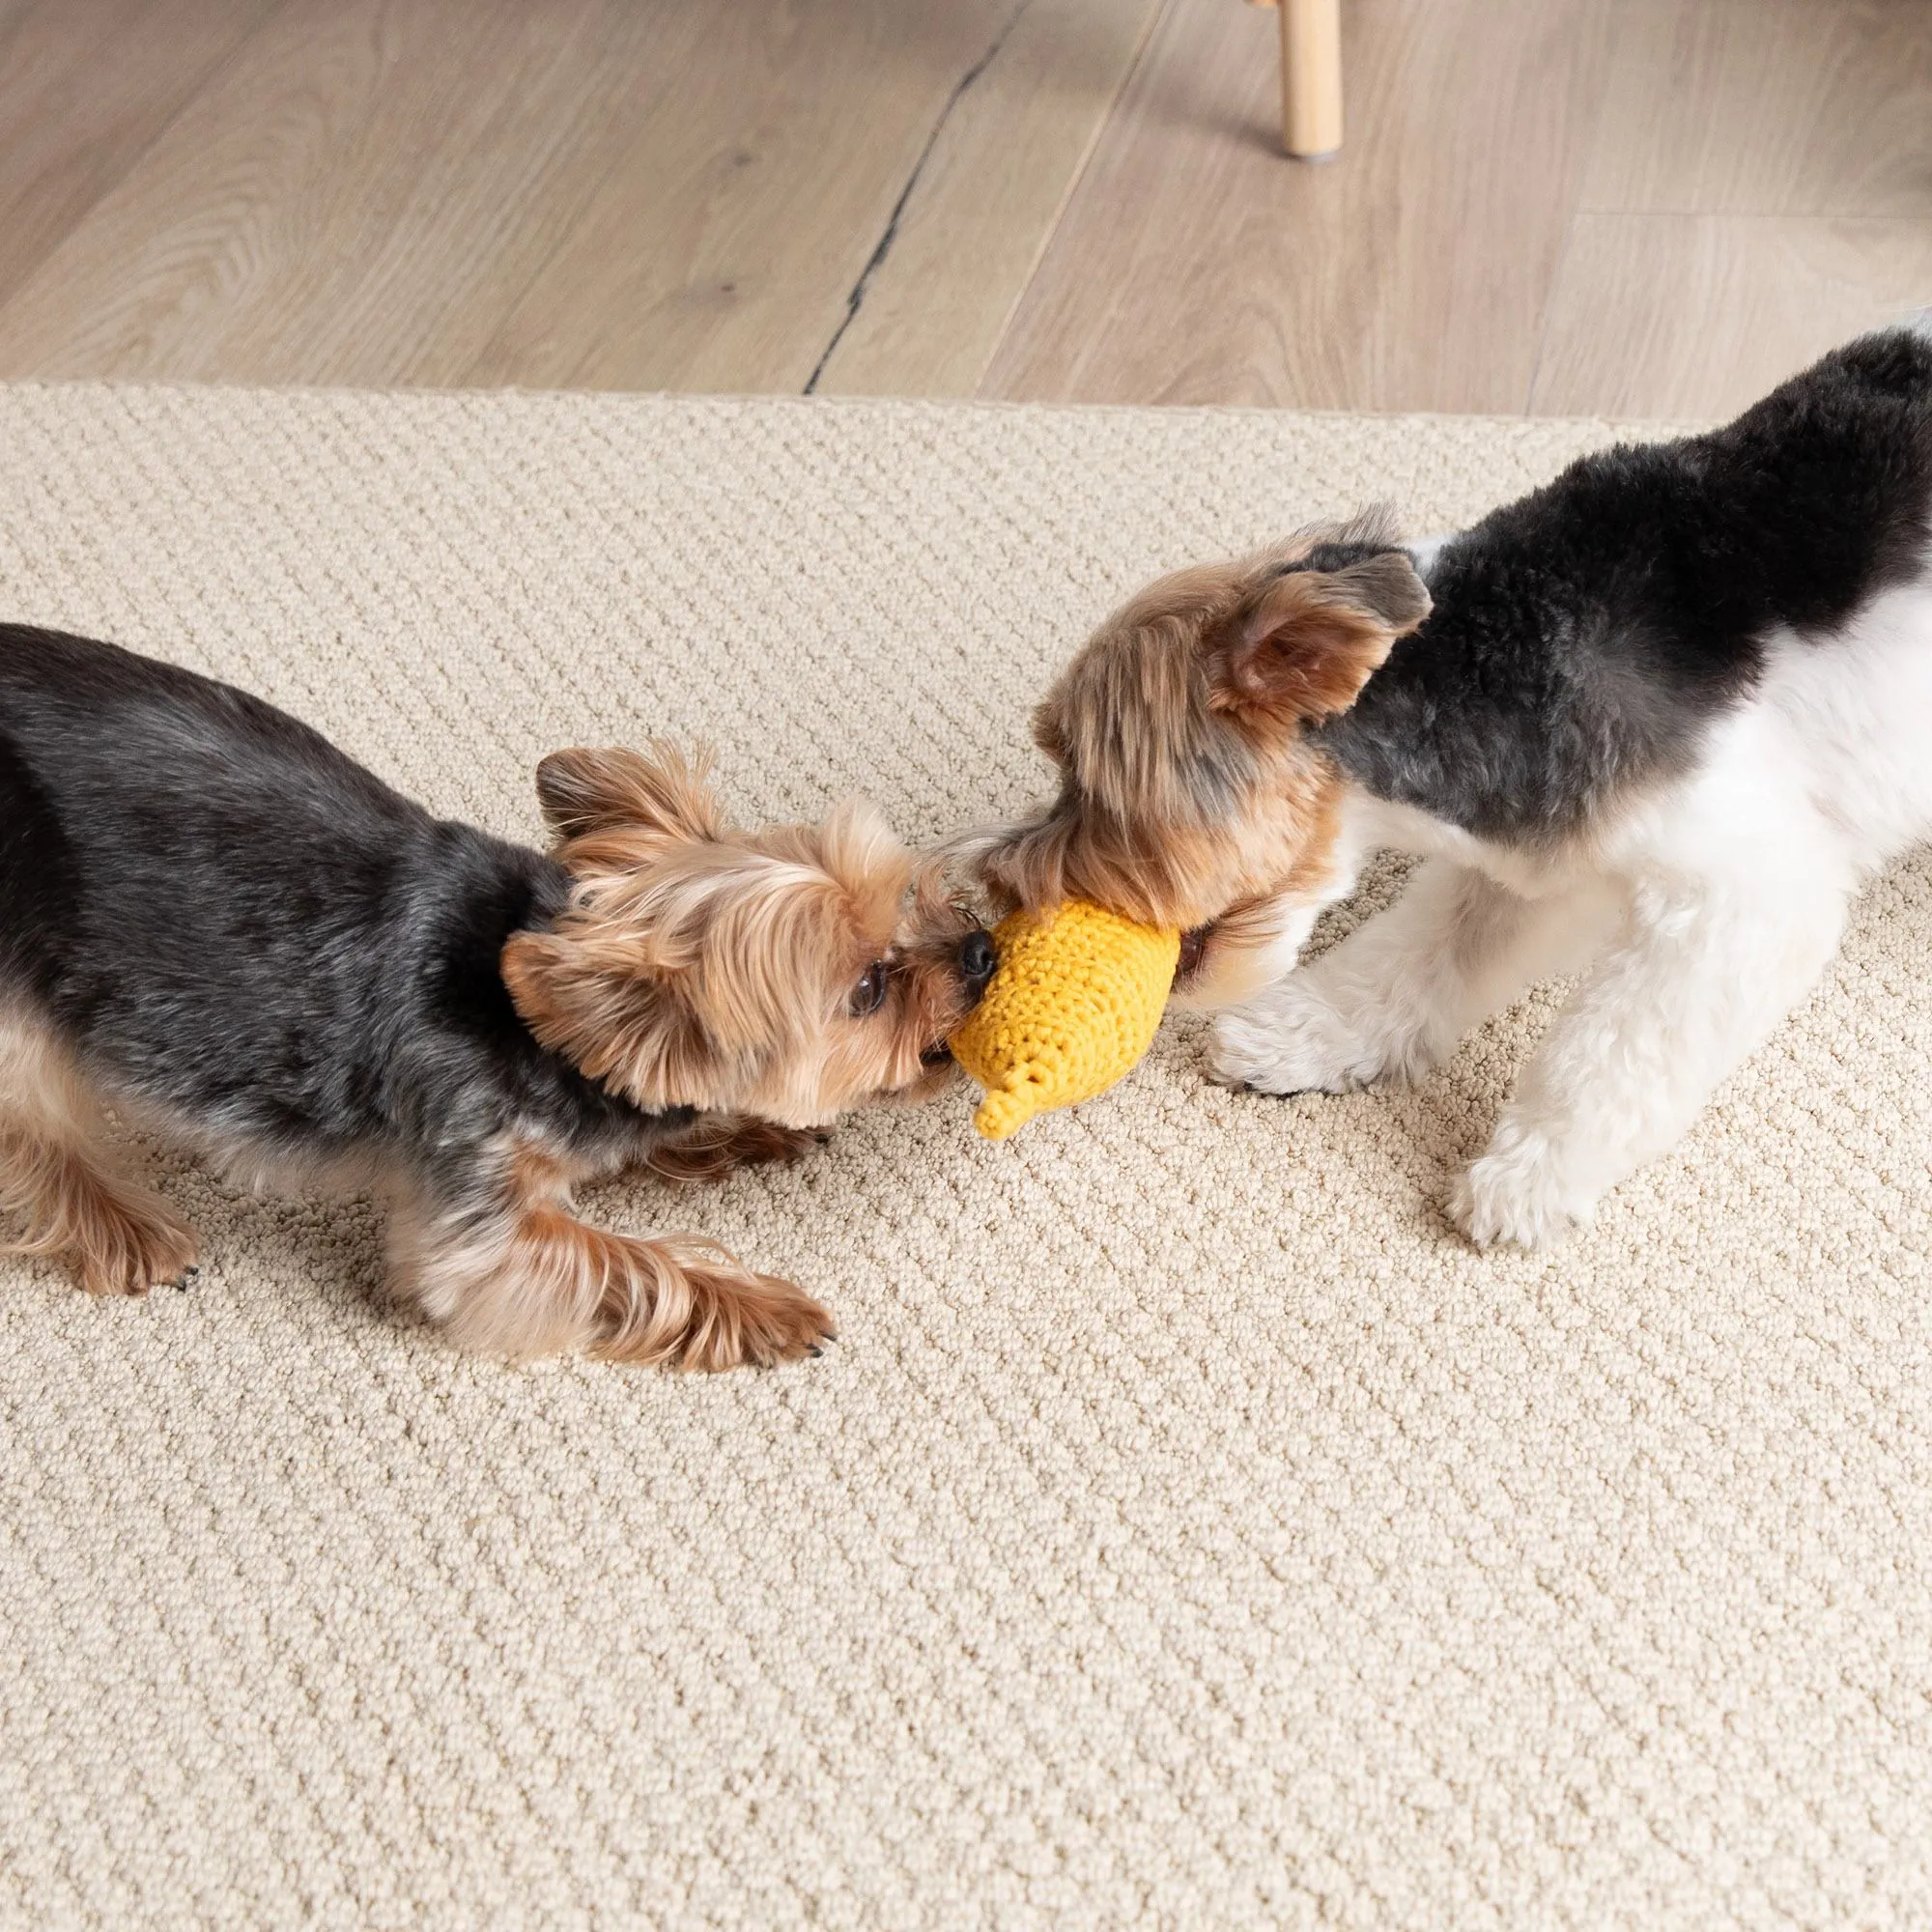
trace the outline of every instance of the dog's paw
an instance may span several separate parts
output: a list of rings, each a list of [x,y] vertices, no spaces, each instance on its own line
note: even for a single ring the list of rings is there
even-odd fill
[[[1490,1151],[1457,1178],[1446,1207],[1451,1220],[1476,1246],[1486,1248],[1506,1242],[1535,1251],[1557,1247],[1594,1217],[1595,1198],[1565,1180],[1548,1141],[1543,1135],[1500,1127]]]
[[[1217,1017],[1209,1033],[1208,1070],[1210,1079],[1228,1087],[1280,1095],[1305,1092],[1345,1093],[1373,1082],[1388,1070],[1388,1048],[1364,1038],[1319,993],[1293,975],[1254,999]]]
[[[692,1269],[688,1277],[693,1298],[691,1328],[668,1359],[683,1369],[711,1372],[741,1366],[767,1367],[823,1353],[824,1345],[837,1338],[832,1314],[788,1280],[732,1266]]]
[[[103,1189],[88,1203],[75,1240],[75,1256],[82,1287],[94,1294],[141,1296],[161,1285],[184,1287],[195,1271],[198,1244],[195,1235],[176,1218],[157,1198],[134,1192]]]

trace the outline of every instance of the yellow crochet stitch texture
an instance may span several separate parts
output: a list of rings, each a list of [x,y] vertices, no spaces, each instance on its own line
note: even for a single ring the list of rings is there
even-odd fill
[[[1110,1088],[1138,1063],[1153,1039],[1178,966],[1180,935],[1177,929],[1146,927],[1085,901],[1070,901],[1041,920],[1022,910],[1008,917],[992,933],[1000,963],[983,1000],[950,1042],[953,1055],[987,1091],[975,1116],[976,1128],[988,1139],[1006,1139],[1036,1114],[1092,1098]]]

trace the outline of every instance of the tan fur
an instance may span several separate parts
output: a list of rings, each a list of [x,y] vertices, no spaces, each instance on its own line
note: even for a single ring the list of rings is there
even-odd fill
[[[90,1293],[144,1294],[152,1286],[180,1279],[196,1259],[196,1239],[157,1196],[120,1176],[102,1144],[99,1104],[50,1030],[23,1011],[0,1012],[0,1212],[25,1222],[24,1231],[0,1251],[67,1261]]]
[[[795,1160],[822,1144],[825,1136],[819,1131],[789,1128],[751,1118],[722,1115],[701,1117],[691,1131],[651,1151],[644,1163],[651,1172],[665,1179],[688,1182],[716,1182],[745,1166]]]
[[[1074,657],[1034,715],[1035,740],[1061,770],[1060,797],[1031,819],[978,843],[980,872],[1000,900],[1042,909],[1068,897],[1089,898],[1125,916],[1189,932],[1179,996],[1215,1004],[1254,988],[1296,898],[1307,899],[1332,875],[1341,779],[1325,755],[1303,740],[1301,726],[1349,706],[1398,639],[1427,615],[1428,598],[1406,556],[1385,552],[1334,570],[1297,568],[1321,543],[1391,542],[1390,524],[1379,511],[1348,526],[1313,527],[1243,559],[1186,569],[1153,582],[1116,611]]]
[[[516,934],[503,952],[502,973],[521,1014],[544,1043],[645,1108],[750,1114],[790,1128],[816,1127],[863,1100],[926,1085],[935,1077],[925,1062],[967,1010],[955,957],[972,922],[928,887],[905,909],[915,867],[872,808],[855,800],[837,808],[822,825],[739,831],[726,828],[696,767],[679,760],[662,770],[635,754],[570,753],[546,761],[545,805],[562,836],[555,854],[574,879],[571,905],[549,932]],[[876,1013],[852,1012],[853,988],[874,961],[886,968],[888,997]]]
[[[719,836],[723,818],[710,787],[712,757],[705,747],[690,752],[667,740],[655,740],[648,755],[627,748],[572,748],[549,754],[539,764],[535,778],[539,800],[549,823],[561,838],[583,840],[602,830],[621,828],[629,839],[652,833],[666,839],[707,839]]]
[[[747,1269],[721,1246],[685,1235],[649,1239],[591,1227],[571,1211],[572,1168],[553,1151],[527,1140],[506,1142],[494,1156],[499,1171],[496,1203],[489,1212],[455,1219],[427,1212],[419,1204],[402,1204],[390,1222],[393,1278],[461,1347],[520,1360],[569,1349],[610,1359],[705,1371],[796,1359],[834,1333],[830,1315],[789,1282]]]
[[[1194,956],[1174,995],[1181,1006],[1216,1008],[1247,998],[1268,982],[1273,968],[1271,950],[1296,906],[1324,892],[1332,876],[1334,843],[1339,830],[1340,782],[1329,773],[1330,781],[1318,793],[1306,817],[1290,823],[1306,832],[1299,853],[1270,892],[1233,903],[1221,915],[1197,929]]]
[[[1368,677],[1384,662],[1397,635],[1377,614],[1353,602],[1341,587],[1347,574],[1304,571],[1281,579],[1262,593],[1227,641],[1225,665],[1210,690],[1209,706],[1289,725],[1332,715],[1350,706]]]

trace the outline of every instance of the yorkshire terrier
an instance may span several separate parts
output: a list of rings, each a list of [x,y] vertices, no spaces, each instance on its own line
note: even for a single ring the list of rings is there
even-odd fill
[[[1932,832],[1932,313],[1834,351],[1719,432],[1595,455],[1449,540],[1404,548],[1384,515],[1306,532],[1258,555],[1168,576],[1130,601],[1082,648],[1035,714],[1036,740],[1060,771],[1060,796],[1026,822],[979,841],[980,866],[1005,897],[1038,907],[1074,895],[1186,932],[1179,990],[1199,1005],[1239,1005],[1215,1022],[1210,1070],[1228,1085],[1280,1094],[1423,1075],[1476,1023],[1544,977],[1584,974],[1449,1205],[1474,1241],[1548,1245],[1591,1216],[1603,1193],[1683,1136],[1716,1087],[1807,992],[1835,953],[1853,893],[1874,870]],[[1303,970],[1291,973],[1321,908],[1348,892],[1376,847],[1424,858],[1399,901]]]
[[[555,842],[548,856],[431,816],[293,719],[244,692],[99,641],[0,626],[0,1205],[27,1223],[14,1251],[66,1257],[92,1292],[137,1293],[190,1270],[196,1239],[163,1200],[117,1172],[101,1132],[108,1109],[257,1175],[330,1173],[388,1197],[395,1285],[461,1346],[518,1358],[563,1350],[707,1370],[797,1357],[833,1332],[827,1312],[796,1288],[693,1237],[644,1238],[589,1226],[571,1211],[574,1186],[635,1163],[688,1179],[799,1151],[843,1109],[875,1096],[931,1092],[947,1075],[946,1039],[971,1009],[994,966],[990,944],[861,801],[839,806],[820,827],[727,829],[702,768],[668,749],[557,752],[538,766],[537,795]]]

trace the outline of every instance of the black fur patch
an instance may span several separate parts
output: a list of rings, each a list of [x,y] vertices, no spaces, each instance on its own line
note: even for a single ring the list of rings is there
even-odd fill
[[[693,1119],[689,1109],[649,1117],[609,1094],[537,1043],[515,1012],[497,967],[504,940],[519,927],[545,925],[563,906],[567,882],[546,856],[429,816],[294,719],[236,689],[99,642],[24,627],[0,625],[0,989],[46,1016],[103,1086],[253,1144],[297,1156],[385,1147],[435,1191],[453,1197],[472,1180],[477,1151],[515,1122],[594,1155],[641,1150]]]
[[[1622,446],[1579,460],[1548,486],[1496,511],[1442,548],[1427,579],[1435,610],[1417,632],[1400,641],[1351,709],[1309,732],[1365,788],[1492,839],[1534,843],[1574,833],[1612,797],[1684,771],[1711,724],[1753,688],[1773,631],[1827,638],[1879,593],[1922,570],[1932,530],[1932,339],[1899,328],[1863,338],[1831,354],[1719,431],[1671,443]]]

